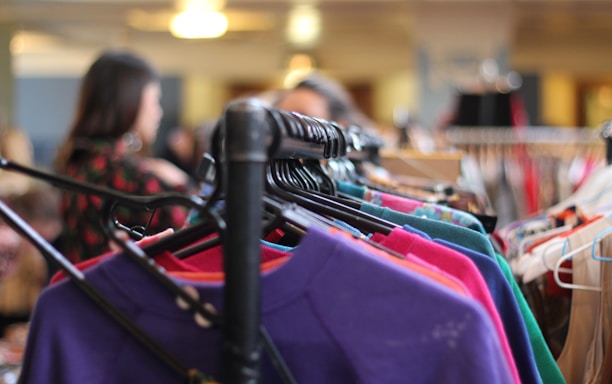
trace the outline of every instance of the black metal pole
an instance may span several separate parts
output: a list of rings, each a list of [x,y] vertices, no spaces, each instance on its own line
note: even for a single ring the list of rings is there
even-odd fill
[[[261,258],[260,243],[262,213],[262,197],[264,189],[264,175],[267,158],[266,138],[268,131],[266,121],[266,111],[261,103],[253,99],[236,100],[227,106],[224,118],[225,146],[224,154],[226,173],[224,180],[227,230],[224,236],[224,259],[225,281],[224,297],[225,339],[223,351],[224,371],[224,382],[228,384],[254,384],[259,382],[259,363],[261,352],[259,329],[260,323],[260,262]]]

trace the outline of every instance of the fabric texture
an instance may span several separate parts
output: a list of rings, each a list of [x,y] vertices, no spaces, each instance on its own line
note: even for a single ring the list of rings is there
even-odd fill
[[[437,220],[404,213],[372,204],[368,203],[362,203],[360,210],[376,216],[393,222],[400,225],[409,225],[427,233],[431,238],[442,238],[470,248],[489,256],[494,259],[495,252],[491,243],[484,234],[461,226]]]
[[[494,324],[503,350],[516,381],[520,383],[536,382],[528,379],[530,375],[524,374],[522,379],[519,379],[519,374],[514,357],[509,345],[507,336],[499,314],[484,280],[475,265],[463,255],[441,245],[434,243],[399,228],[386,235],[378,234],[373,235],[372,240],[406,255],[413,255],[437,267],[443,272],[455,277],[465,286],[470,297],[482,305]]]
[[[490,242],[484,235],[472,230],[447,223],[439,222],[429,219],[416,217],[373,205],[364,203],[360,209],[379,217],[384,218],[400,225],[407,224],[425,232],[433,239],[442,239],[485,255],[495,261],[500,268],[511,288],[518,305],[526,327],[539,371],[550,371],[551,380],[556,377],[555,362],[550,360],[548,345],[531,309],[515,279],[508,263],[503,257],[495,252]]]
[[[540,378],[544,384],[563,384],[565,381],[540,328],[518,285],[510,284],[512,276],[504,259],[497,262],[484,255],[469,249],[437,238],[435,241],[457,250],[471,258],[475,263],[485,279],[502,318],[511,347],[516,357],[517,365],[531,368],[535,362]]]

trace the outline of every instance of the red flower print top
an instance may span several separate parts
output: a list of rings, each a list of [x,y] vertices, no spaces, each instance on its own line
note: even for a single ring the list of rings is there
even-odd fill
[[[182,192],[169,186],[152,173],[144,169],[141,156],[128,153],[118,141],[94,140],[86,152],[81,153],[77,160],[71,160],[66,167],[66,176],[81,181],[109,188],[132,195],[153,195],[166,192]],[[110,251],[109,240],[103,233],[101,212],[103,201],[100,197],[72,191],[63,191],[61,209],[64,222],[63,254],[73,262],[89,259]],[[184,225],[188,210],[179,206],[170,206],[157,209],[154,213],[121,205],[116,211],[116,217],[120,223],[129,227],[140,226],[147,227],[146,234],[150,235],[169,228],[178,229]]]

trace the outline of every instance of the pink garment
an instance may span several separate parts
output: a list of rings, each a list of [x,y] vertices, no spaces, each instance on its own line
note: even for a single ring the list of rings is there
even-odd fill
[[[398,211],[406,213],[413,211],[423,205],[422,201],[415,200],[391,194],[368,189],[364,193],[364,200],[376,205],[386,207]]]

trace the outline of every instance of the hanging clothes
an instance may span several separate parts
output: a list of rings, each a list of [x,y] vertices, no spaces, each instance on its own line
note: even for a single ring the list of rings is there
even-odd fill
[[[387,191],[351,186],[354,196],[335,196],[335,182],[295,159],[296,154],[328,156],[349,140],[333,124],[327,132],[324,123],[313,121],[305,125],[291,124],[285,128],[291,139],[312,139],[283,148],[292,162],[274,159],[267,166],[274,171],[265,176],[270,190],[263,200],[263,221],[250,221],[256,234],[263,227],[266,235],[246,251],[258,250],[258,264],[251,263],[259,278],[261,324],[295,381],[301,383],[463,383],[564,383],[563,377],[505,260],[495,249],[478,217],[460,209],[405,198]],[[198,226],[232,209],[231,204],[220,204],[211,198],[206,217],[197,217],[197,236],[188,227],[171,236],[174,242],[159,240],[136,250],[124,244],[124,252],[107,254],[77,265],[87,280],[182,366],[188,367],[212,383],[227,380],[222,351],[226,342],[222,321],[228,321],[224,289],[231,270],[225,266],[240,256],[227,250],[240,241],[241,232],[231,236],[220,230],[221,244],[214,245],[219,224],[213,232]],[[54,382],[69,383],[124,382],[185,382],[185,377],[122,328],[98,305],[84,296],[72,276],[69,282],[57,274],[36,305],[25,355],[22,383]],[[261,361],[261,380],[266,383],[286,383],[287,376],[267,347]],[[195,314],[185,305],[195,296],[212,317]],[[141,253],[155,260],[155,264],[140,260]],[[161,285],[159,275],[150,272],[146,264],[165,277]],[[312,148],[328,139],[322,152]],[[290,122],[303,117],[280,116]],[[179,293],[166,286],[185,287]],[[593,349],[593,357],[601,355],[600,350]],[[595,367],[600,360],[593,358],[591,366]]]
[[[378,382],[399,382],[410,376],[412,382],[433,382],[498,383],[513,382],[499,343],[491,335],[495,334],[493,325],[482,308],[471,300],[431,282],[419,275],[373,254],[343,236],[312,229],[307,233],[286,263],[262,277],[262,319],[295,376],[301,382],[333,383]],[[68,383],[133,381],[180,382],[172,373],[115,326],[95,305],[88,301],[68,282],[60,282],[43,294],[34,315],[24,363],[22,383],[50,382]],[[221,330],[196,322],[191,314],[180,309],[172,296],[127,258],[117,255],[88,270],[87,277],[92,282],[185,363],[221,380],[220,364]],[[183,281],[195,288],[201,300],[222,313],[222,285]],[[261,369],[264,382],[278,381],[268,363]]]

